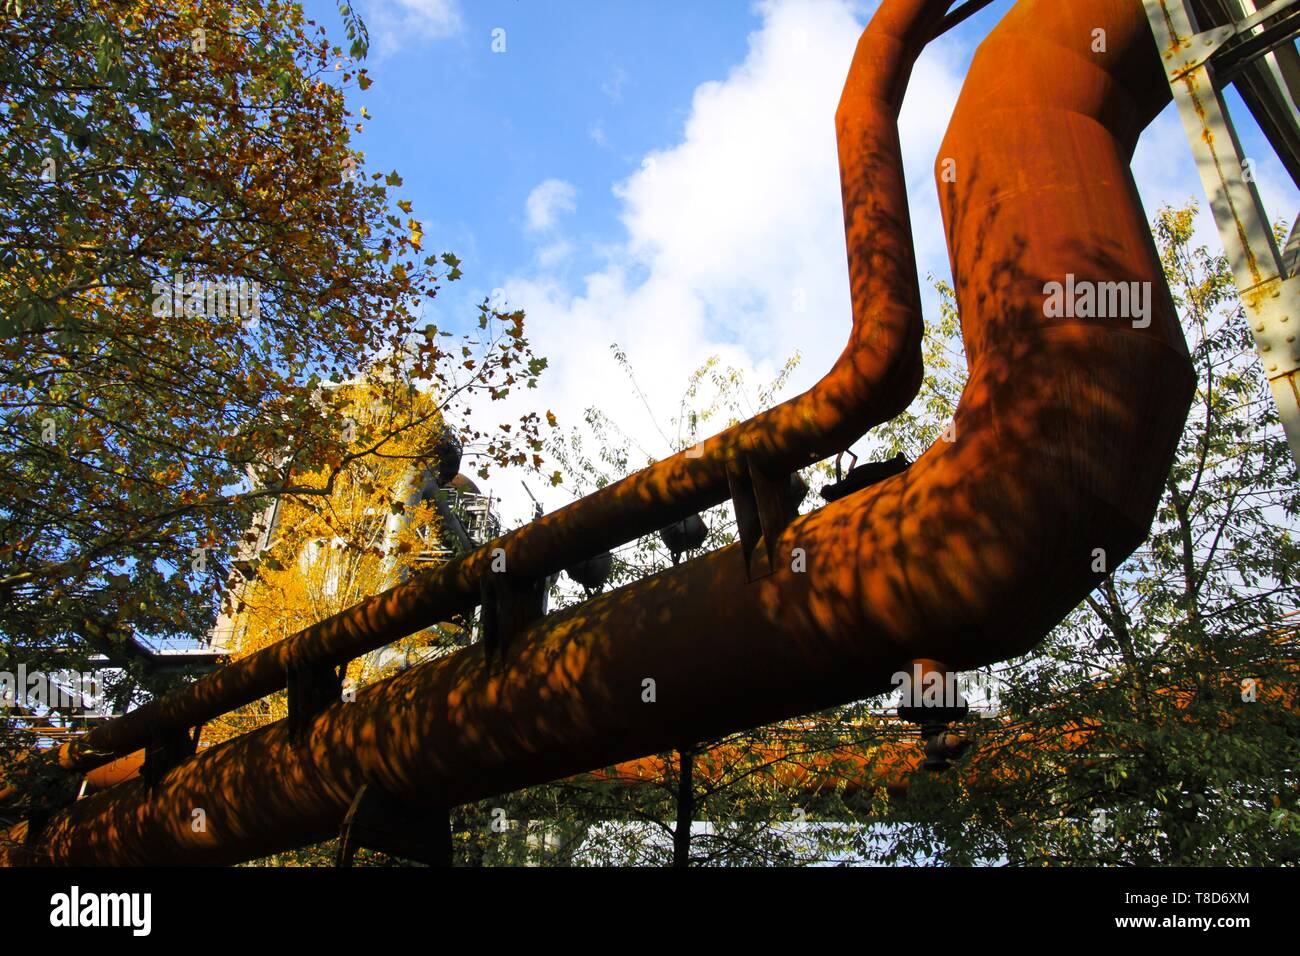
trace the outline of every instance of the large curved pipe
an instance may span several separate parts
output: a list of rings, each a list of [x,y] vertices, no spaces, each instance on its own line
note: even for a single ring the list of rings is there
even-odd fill
[[[505,552],[511,575],[536,579],[658,529],[728,498],[727,463],[746,453],[772,472],[802,467],[843,450],[872,427],[902,412],[917,393],[921,377],[920,343],[923,326],[896,116],[915,60],[953,0],[885,0],[859,42],[837,114],[837,131],[854,322],[848,343],[832,369],[808,391],[702,442],[694,449],[678,453],[409,582],[390,589],[268,648],[108,723],[59,749],[57,761],[65,770],[85,770],[148,745],[153,734],[190,728],[285,687],[286,668],[311,664],[337,665],[479,604],[481,583],[490,573],[497,548]]]
[[[1029,649],[1098,583],[1098,555],[1112,568],[1136,547],[1149,527],[1194,388],[1191,365],[1128,165],[1136,138],[1169,96],[1139,0],[1022,0],[978,50],[939,159],[956,162],[957,181],[939,183],[971,375],[955,419],[955,441],[937,443],[906,472],[794,521],[777,542],[778,553],[794,560],[751,582],[737,545],[551,616],[526,631],[498,670],[470,650],[419,666],[322,712],[296,746],[283,721],[208,750],[176,767],[150,791],[140,781],[123,784],[55,813],[12,860],[102,864],[230,862],[330,836],[360,786],[369,783],[411,802],[450,806],[884,692],[893,673],[918,656],[939,658],[960,669],[999,661]],[[1044,285],[1072,274],[1079,281],[1146,281],[1153,293],[1149,327],[1113,318],[1046,318]],[[910,255],[882,260],[878,281],[901,299],[915,277],[898,274]],[[1106,52],[1089,52],[1096,28],[1106,30]],[[879,16],[927,3],[885,3]],[[196,808],[206,813],[203,833],[190,826]],[[884,98],[893,116],[901,89]]]

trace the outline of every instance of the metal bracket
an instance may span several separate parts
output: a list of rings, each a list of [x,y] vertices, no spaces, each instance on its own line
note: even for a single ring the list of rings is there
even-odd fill
[[[1297,332],[1300,328],[1300,278],[1294,276],[1272,284],[1252,297],[1248,317],[1269,380],[1300,369],[1300,345],[1297,341]]]
[[[950,760],[961,756],[970,745],[968,739],[950,731],[950,725],[965,719],[969,713],[969,706],[958,690],[955,700],[947,695],[949,670],[944,663],[930,659],[912,660],[908,673],[913,675],[909,683],[904,684],[904,702],[897,707],[897,714],[900,719],[916,725],[925,744],[925,759],[922,765],[928,771],[939,772],[949,768]],[[926,701],[922,687],[926,680],[937,680],[940,685],[939,701],[933,705]]]
[[[503,572],[491,572],[481,580],[481,603],[482,611],[480,623],[485,657],[489,662],[499,654],[503,657],[515,637],[545,615],[547,599],[547,578],[518,580]]]
[[[791,502],[789,474],[784,474],[779,482],[765,473],[751,455],[744,455],[739,459],[730,459],[727,464],[727,477],[748,574],[750,581],[771,574],[778,566],[776,542],[795,516],[797,509]],[[761,539],[764,546],[761,552],[758,547]]]
[[[1225,43],[1236,35],[1237,31],[1234,26],[1223,26],[1196,34],[1190,37],[1185,46],[1189,58],[1175,60],[1172,53],[1166,63],[1166,72],[1171,81],[1178,80],[1209,62]]]
[[[311,721],[329,706],[340,701],[342,697],[343,678],[346,666],[338,668],[331,665],[289,666],[286,672],[286,684],[288,703],[288,725],[291,741],[301,742]]]
[[[1171,80],[1176,80],[1188,73],[1205,65],[1234,38],[1245,37],[1242,42],[1224,53],[1235,62],[1228,69],[1236,70],[1267,52],[1281,40],[1275,40],[1266,30],[1264,34],[1252,34],[1253,30],[1266,20],[1295,6],[1295,0],[1275,0],[1245,19],[1193,34],[1184,42],[1180,36],[1177,45],[1170,45],[1167,72]],[[1186,49],[1191,59],[1173,60],[1175,50]],[[1169,18],[1168,23],[1177,23],[1179,18],[1175,15]],[[1229,76],[1220,77],[1221,85],[1229,81]],[[1183,22],[1190,27],[1192,19],[1186,18]],[[1158,0],[1163,6],[1168,0]],[[1177,29],[1171,35],[1177,37]]]
[[[350,867],[357,849],[365,848],[436,867],[450,867],[452,854],[450,810],[445,807],[417,807],[393,797],[385,791],[367,783],[357,793],[342,823],[335,861],[337,867]]]
[[[195,754],[201,730],[200,725],[191,731],[183,730],[174,730],[154,737],[145,750],[145,757],[141,773],[147,787],[153,789],[167,773],[182,762]]]

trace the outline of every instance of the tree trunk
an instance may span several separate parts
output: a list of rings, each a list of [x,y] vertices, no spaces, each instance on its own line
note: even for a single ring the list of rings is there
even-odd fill
[[[677,801],[677,815],[673,837],[673,867],[688,867],[690,858],[691,828],[694,812],[693,781],[693,767],[695,751],[692,747],[684,747],[679,750],[679,775]]]

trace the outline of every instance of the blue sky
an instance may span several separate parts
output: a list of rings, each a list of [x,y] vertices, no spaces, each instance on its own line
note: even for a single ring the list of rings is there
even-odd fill
[[[356,4],[371,32],[372,47],[367,65],[376,85],[350,99],[375,117],[356,142],[376,169],[398,168],[434,245],[453,250],[466,261],[467,282],[485,294],[530,258],[532,245],[525,232],[527,196],[550,177],[572,184],[581,201],[567,225],[584,240],[582,248],[618,241],[622,235],[612,184],[636,172],[647,153],[678,139],[696,88],[745,58],[748,33],[760,23],[746,2],[594,2],[587,0],[475,0],[471,2],[361,0]],[[334,0],[305,0],[305,11],[341,38]],[[505,53],[493,53],[493,29],[505,29]],[[565,265],[576,273],[584,263],[575,260]]]
[[[484,295],[526,310],[534,346],[552,362],[540,388],[512,413],[542,405],[572,425],[587,405],[599,404],[656,458],[669,451],[645,404],[662,427],[675,412],[689,373],[712,353],[762,385],[797,348],[804,359],[790,386],[804,389],[829,367],[845,341],[850,319],[832,118],[852,49],[876,2],[843,0],[357,0],[373,39],[367,65],[375,85],[349,98],[373,116],[356,142],[371,169],[400,171],[430,248],[460,255],[466,277],[442,294],[430,313],[445,328],[464,327]],[[931,166],[975,45],[1013,3],[1001,0],[927,49],[915,72],[901,122],[921,275],[947,276],[947,261]],[[1146,132],[1133,167],[1149,216],[1163,203],[1204,197],[1172,106]],[[1271,216],[1292,218],[1299,197],[1240,109],[1236,111]],[[335,0],[304,0],[305,9],[343,42]],[[646,403],[626,384],[608,349],[614,341],[623,346],[637,371]],[[1202,240],[1218,245],[1210,219],[1203,216]],[[546,493],[548,508],[568,500],[562,491]]]

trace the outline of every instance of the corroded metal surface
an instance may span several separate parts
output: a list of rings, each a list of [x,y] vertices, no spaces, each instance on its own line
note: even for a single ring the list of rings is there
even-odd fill
[[[1300,408],[1294,380],[1300,369],[1300,344],[1296,341],[1300,319],[1300,277],[1295,276],[1273,235],[1273,229],[1233,124],[1222,90],[1223,78],[1215,71],[1228,41],[1252,34],[1251,24],[1285,12],[1296,16],[1296,0],[1273,4],[1248,17],[1240,3],[1175,0],[1143,0],[1163,64],[1227,255],[1255,344],[1295,461],[1300,465]],[[1257,94],[1272,84],[1278,103],[1286,103],[1284,122],[1262,121],[1283,160],[1300,132],[1289,92],[1282,90],[1281,59],[1293,63],[1296,52],[1293,44],[1266,54],[1276,72],[1257,61],[1242,75],[1242,94],[1261,107]],[[1226,25],[1202,29],[1192,8],[1218,14]]]
[[[892,674],[917,657],[938,657],[957,670],[985,665],[1029,650],[1096,584],[1098,550],[1112,568],[1145,537],[1194,387],[1190,363],[1128,165],[1138,135],[1169,98],[1140,0],[1022,0],[979,48],[939,157],[939,186],[971,374],[951,432],[904,472],[792,521],[774,544],[775,570],[751,581],[736,545],[537,621],[491,667],[474,648],[414,668],[321,712],[297,745],[282,721],[203,752],[168,773],[152,792],[136,781],[115,786],[52,816],[18,859],[62,863],[224,863],[331,836],[363,783],[430,807],[454,805],[887,691]],[[834,452],[909,400],[918,380],[919,302],[896,121],[911,62],[950,4],[933,0],[886,0],[860,41],[837,117],[855,320],[850,346],[818,389],[705,443],[704,456],[679,455],[529,526],[505,541],[513,572],[545,573],[720,500],[729,457],[744,451],[789,468]],[[273,687],[294,653],[345,654],[470,601],[486,560],[475,555],[337,618],[232,678],[214,674],[187,704],[154,709],[188,722],[208,707]],[[1143,328],[1121,318],[1047,318],[1044,285],[1067,278],[1150,283],[1152,312]],[[1092,30],[1107,30],[1106,53],[1090,52]],[[202,832],[190,825],[196,808],[205,811]]]

